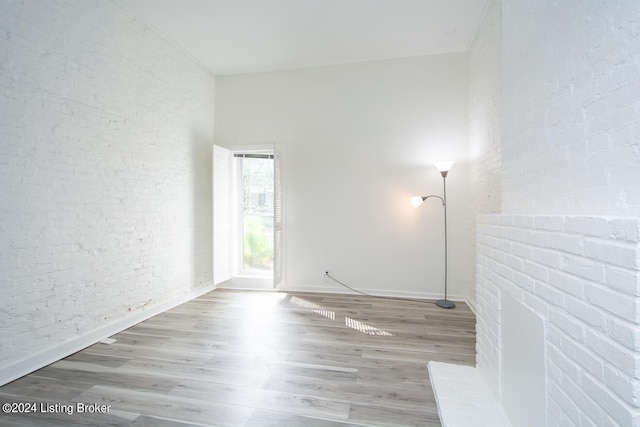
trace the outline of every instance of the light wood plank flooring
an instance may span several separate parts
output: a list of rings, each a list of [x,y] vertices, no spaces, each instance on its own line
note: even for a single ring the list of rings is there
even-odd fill
[[[0,414],[0,426],[176,426],[195,425],[218,426],[305,426],[440,426],[426,363],[432,360],[471,365],[475,364],[475,316],[463,302],[452,310],[440,309],[434,303],[347,295],[217,290],[152,318],[113,336],[114,344],[96,344],[0,388],[0,403],[36,403],[38,412],[30,414]],[[108,413],[78,413],[78,403],[109,405]]]

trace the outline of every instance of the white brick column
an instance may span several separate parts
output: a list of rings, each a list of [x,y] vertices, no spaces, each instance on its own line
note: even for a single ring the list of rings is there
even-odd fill
[[[544,319],[546,334],[545,348],[546,418],[548,426],[593,425],[640,426],[640,309],[640,218],[626,218],[571,216],[499,215],[479,215],[477,235],[478,369],[495,395],[501,398],[500,380],[501,370],[501,300],[507,293]]]

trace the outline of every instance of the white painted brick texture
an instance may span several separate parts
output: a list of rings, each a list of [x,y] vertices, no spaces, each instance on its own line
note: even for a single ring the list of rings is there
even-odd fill
[[[469,53],[469,112],[472,176],[478,183],[470,185],[475,198],[484,196],[484,185],[493,179],[497,165],[500,206],[495,210],[482,210],[490,205],[475,202],[477,213],[507,213],[503,215],[482,215],[477,220],[477,263],[478,367],[499,396],[501,295],[510,294],[547,320],[547,422],[553,426],[639,426],[640,366],[639,298],[640,230],[640,114],[640,39],[637,34],[640,11],[637,0],[572,2],[542,0],[533,2],[494,2]],[[485,74],[487,61],[499,60],[495,80]],[[482,149],[496,132],[499,136],[493,152]],[[491,42],[500,47],[482,45],[493,34],[499,35]],[[495,93],[500,97],[495,108]],[[501,27],[491,33],[491,26]]]
[[[502,210],[509,213],[568,215],[611,215],[640,216],[640,78],[640,40],[637,35],[640,10],[637,0],[608,1],[604,0],[574,1],[538,0],[534,2],[520,1],[502,1],[502,67],[501,71],[502,115],[501,165],[502,169]],[[604,222],[587,222],[596,236]]]
[[[475,246],[475,215],[479,213],[495,213],[501,210],[501,196],[500,115],[501,21],[501,6],[499,1],[494,1],[487,12],[485,19],[469,51],[468,58],[468,112],[469,134],[469,187],[470,205],[468,223],[471,248]],[[465,291],[467,302],[475,309],[476,305],[474,280]],[[471,276],[475,277],[475,263],[471,264]]]
[[[153,31],[109,1],[1,1],[0,6],[0,281],[0,367],[44,351],[92,330],[211,283],[210,147],[213,141],[213,81],[210,75]]]
[[[544,318],[547,328],[546,353],[547,419],[551,426],[587,425],[640,426],[640,270],[637,262],[640,256],[639,219],[577,216],[479,215],[478,220],[478,366],[485,376],[500,374],[500,293],[509,293]],[[499,396],[499,383],[492,379],[493,391]],[[508,236],[520,236],[514,241]]]

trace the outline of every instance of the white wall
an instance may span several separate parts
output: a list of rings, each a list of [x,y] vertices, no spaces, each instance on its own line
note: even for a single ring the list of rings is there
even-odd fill
[[[417,209],[411,208],[407,200],[413,195],[442,194],[442,178],[430,163],[447,158],[457,160],[448,178],[450,249],[450,295],[462,296],[468,280],[468,243],[465,219],[467,207],[467,167],[466,54],[449,54],[425,57],[271,73],[220,77],[216,78],[216,143],[225,146],[275,142],[284,147],[283,166],[285,197],[286,273],[287,289],[338,291],[345,290],[324,278],[325,269],[351,286],[377,294],[441,297],[443,289],[443,209],[436,199]]]
[[[640,51],[636,30],[640,11],[636,1],[608,2],[505,2],[492,7],[477,39],[488,38],[497,22],[502,26],[499,119],[501,123],[500,152],[501,193],[502,214],[479,215],[477,238],[477,365],[492,390],[505,404],[504,388],[505,376],[505,348],[513,343],[505,341],[505,325],[534,312],[544,323],[544,404],[537,409],[548,426],[593,425],[638,426],[640,422],[639,346],[640,338],[640,223],[640,162],[638,136],[640,125],[640,83],[638,79]],[[496,93],[493,80],[470,66],[470,88],[475,78],[487,89],[482,102],[491,107]],[[495,58],[495,48],[476,42],[469,57]],[[513,298],[531,313],[515,313],[504,309],[506,300]],[[512,420],[522,415],[523,407],[505,407]],[[495,114],[480,118],[486,128],[493,128]],[[520,378],[521,388],[529,390],[532,384]],[[487,180],[491,179],[491,168],[486,168]],[[522,336],[529,336],[532,331],[522,330]]]
[[[4,2],[0,2],[0,299],[0,384],[78,349],[160,309],[201,292],[211,284],[211,214],[210,153],[213,140],[214,84],[210,75],[134,17],[106,1]]]

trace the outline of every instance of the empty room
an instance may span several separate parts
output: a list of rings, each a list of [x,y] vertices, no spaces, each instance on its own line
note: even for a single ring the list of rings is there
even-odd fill
[[[392,0],[0,0],[0,424],[4,426],[599,426],[640,427],[640,6],[636,0]]]

